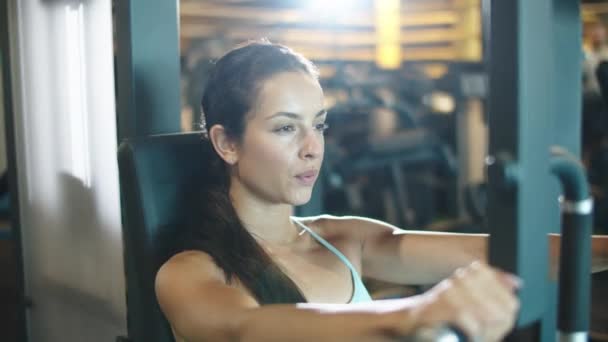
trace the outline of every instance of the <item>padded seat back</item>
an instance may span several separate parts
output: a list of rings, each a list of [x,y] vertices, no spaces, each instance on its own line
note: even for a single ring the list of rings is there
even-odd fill
[[[173,341],[172,332],[158,305],[154,290],[155,276],[171,239],[171,228],[185,222],[191,203],[187,203],[193,192],[200,191],[206,174],[209,149],[204,146],[200,133],[164,135],[126,140],[120,146],[118,152],[122,205],[124,257],[127,291],[127,314],[129,339],[136,342],[160,342]]]

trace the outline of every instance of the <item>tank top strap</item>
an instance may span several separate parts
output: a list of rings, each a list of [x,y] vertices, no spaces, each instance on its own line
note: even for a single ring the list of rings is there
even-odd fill
[[[363,282],[358,272],[346,256],[324,238],[310,228],[305,225],[296,218],[292,217],[292,220],[302,228],[312,235],[316,240],[328,249],[340,259],[349,269],[351,273],[353,281],[353,294],[351,298],[350,303],[360,302],[371,301],[372,299]]]

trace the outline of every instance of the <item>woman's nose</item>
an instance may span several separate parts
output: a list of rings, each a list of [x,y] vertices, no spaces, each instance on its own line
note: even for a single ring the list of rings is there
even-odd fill
[[[323,135],[312,129],[308,129],[304,134],[302,141],[302,145],[300,149],[300,157],[303,159],[315,159],[321,156],[323,152],[323,144],[324,140]]]

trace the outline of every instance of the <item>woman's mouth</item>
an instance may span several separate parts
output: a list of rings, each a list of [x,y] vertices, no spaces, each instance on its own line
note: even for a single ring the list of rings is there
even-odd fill
[[[295,177],[297,181],[300,185],[307,186],[312,186],[314,183],[318,175],[318,171],[316,170],[311,170],[296,175]]]

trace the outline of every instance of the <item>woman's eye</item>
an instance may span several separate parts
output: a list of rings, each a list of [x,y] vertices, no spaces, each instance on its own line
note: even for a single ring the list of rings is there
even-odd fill
[[[316,130],[322,132],[326,131],[329,127],[329,125],[325,123],[320,123],[322,124],[317,124],[315,127]]]
[[[275,128],[275,132],[284,133],[288,132],[292,132],[295,131],[295,127],[292,125],[284,125],[286,126],[282,126],[276,129]]]

